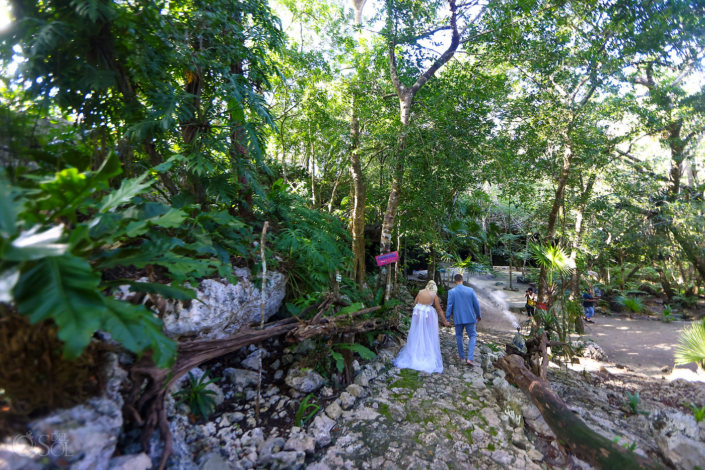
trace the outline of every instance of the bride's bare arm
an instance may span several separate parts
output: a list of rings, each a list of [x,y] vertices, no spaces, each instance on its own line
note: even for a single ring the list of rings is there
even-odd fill
[[[434,304],[435,308],[442,320],[443,324],[447,326],[448,322],[446,321],[445,316],[440,304],[439,297],[435,295]]]

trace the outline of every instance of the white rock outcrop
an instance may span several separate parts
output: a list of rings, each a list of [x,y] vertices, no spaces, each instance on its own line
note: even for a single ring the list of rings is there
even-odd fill
[[[57,411],[45,417],[28,424],[32,435],[39,439],[51,436],[56,440],[48,442],[52,444],[52,451],[45,455],[50,460],[61,460],[63,465],[68,464],[72,470],[104,470],[108,469],[110,459],[114,453],[123,422],[122,411],[123,400],[119,391],[126,374],[118,365],[117,356],[111,353],[107,355],[105,372],[106,376],[106,389],[102,396],[90,399],[82,404],[69,409]]]
[[[694,417],[678,411],[666,410],[660,410],[649,416],[651,430],[658,446],[665,458],[679,470],[685,470],[699,467],[705,469],[705,443],[699,442],[700,432],[699,426]]]
[[[250,270],[242,268],[234,268],[234,273],[238,278],[237,284],[230,284],[224,279],[219,280],[209,279],[203,280],[198,287],[197,300],[189,302],[168,301],[163,319],[166,332],[171,338],[192,337],[200,339],[215,339],[227,337],[238,331],[243,326],[260,321],[260,313],[261,291],[253,285]],[[285,297],[288,275],[277,272],[268,272],[265,303],[265,321],[278,311]]]

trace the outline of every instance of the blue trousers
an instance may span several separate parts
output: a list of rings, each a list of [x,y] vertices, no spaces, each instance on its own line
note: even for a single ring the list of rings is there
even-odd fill
[[[592,306],[590,307],[584,307],[585,309],[585,316],[588,320],[589,319],[595,314],[594,307]]]
[[[470,360],[474,360],[474,354],[477,334],[476,331],[476,323],[468,323],[466,324],[456,324],[455,328],[457,345],[460,358],[464,360],[467,356]],[[464,340],[463,334],[466,330],[469,338],[468,345],[468,356],[465,355]]]

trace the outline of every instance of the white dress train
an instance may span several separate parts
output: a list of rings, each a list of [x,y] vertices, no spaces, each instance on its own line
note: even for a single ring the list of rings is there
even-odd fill
[[[443,364],[440,346],[438,316],[432,304],[426,305],[420,303],[415,305],[412,316],[411,325],[406,344],[393,361],[393,365],[401,369],[410,369],[432,373],[443,373]]]

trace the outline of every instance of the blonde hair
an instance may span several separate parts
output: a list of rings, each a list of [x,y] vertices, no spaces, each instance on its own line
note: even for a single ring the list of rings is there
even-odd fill
[[[432,280],[428,282],[425,289],[432,293],[437,294],[438,289],[436,284],[435,281]]]

